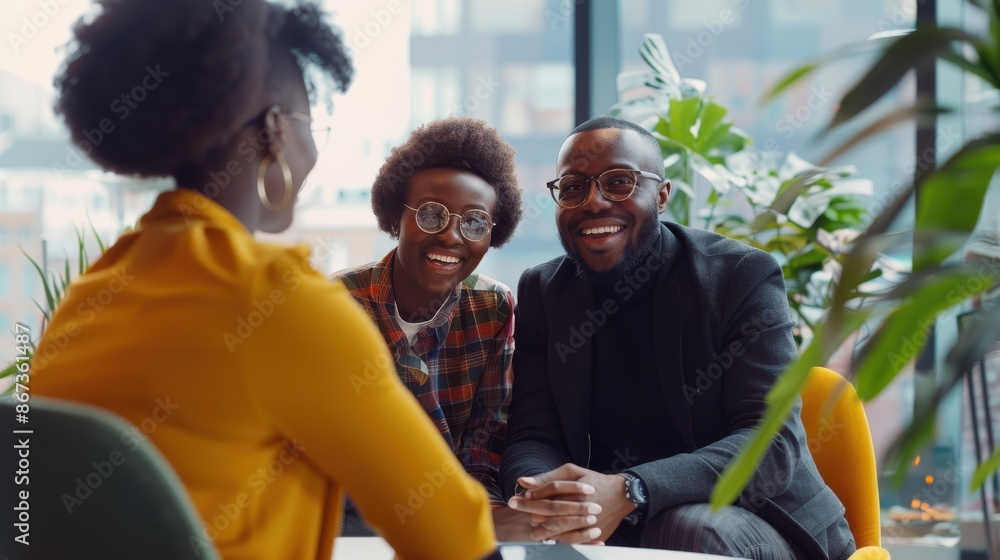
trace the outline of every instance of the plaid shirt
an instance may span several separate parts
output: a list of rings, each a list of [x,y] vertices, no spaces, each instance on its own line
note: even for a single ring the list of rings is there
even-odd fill
[[[474,273],[456,287],[430,321],[419,330],[417,341],[411,346],[407,337],[396,322],[396,308],[392,285],[392,275],[395,249],[379,261],[339,272],[331,278],[342,281],[379,327],[394,358],[400,378],[416,397],[468,472],[486,488],[494,505],[504,505],[499,484],[499,467],[506,436],[507,414],[511,394],[514,321],[512,292],[504,284]]]

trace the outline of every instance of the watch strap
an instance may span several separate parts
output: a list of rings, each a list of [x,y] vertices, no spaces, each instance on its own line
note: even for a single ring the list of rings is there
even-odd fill
[[[641,498],[633,493],[633,485],[638,484],[644,485],[643,481],[633,474],[625,472],[617,473],[626,480],[625,493],[625,497],[635,505],[635,509],[624,518],[623,520],[632,525],[636,525],[643,520],[648,502],[648,497],[645,496]]]

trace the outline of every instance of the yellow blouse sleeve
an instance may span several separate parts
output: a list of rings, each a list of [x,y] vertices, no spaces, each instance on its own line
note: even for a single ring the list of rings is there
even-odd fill
[[[369,523],[378,528],[400,558],[466,559],[483,557],[496,547],[487,496],[481,486],[468,476],[425,413],[397,377],[392,360],[376,327],[340,283],[329,283],[320,274],[290,256],[286,263],[275,263],[264,273],[250,305],[274,310],[255,328],[247,345],[251,371],[249,391],[264,417],[290,439],[294,438],[311,462],[351,495]]]

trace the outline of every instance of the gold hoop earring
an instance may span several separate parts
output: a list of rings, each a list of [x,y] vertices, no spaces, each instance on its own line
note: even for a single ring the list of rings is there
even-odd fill
[[[259,199],[266,209],[275,212],[282,210],[287,206],[291,199],[293,193],[294,187],[291,174],[291,170],[285,158],[279,152],[273,155],[269,153],[262,160],[259,167],[257,184]],[[266,171],[272,159],[276,161],[281,169],[283,176],[285,189],[281,201],[276,205],[272,204],[268,198],[265,185],[265,177]]]

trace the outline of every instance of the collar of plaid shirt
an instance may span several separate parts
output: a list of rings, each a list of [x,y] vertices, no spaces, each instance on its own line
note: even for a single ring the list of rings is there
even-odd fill
[[[427,364],[435,362],[439,351],[447,337],[453,316],[458,307],[462,291],[461,283],[446,297],[431,319],[418,333],[418,340],[411,346],[406,335],[395,321],[396,305],[392,285],[392,275],[396,249],[394,249],[373,266],[371,283],[367,289],[373,301],[380,308],[373,318],[383,334],[397,364],[410,371],[421,385],[425,384],[430,374],[437,373],[429,371]]]

